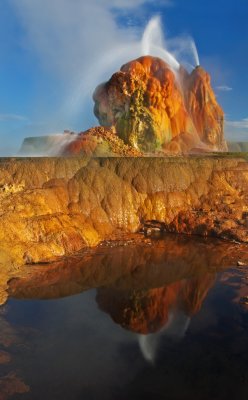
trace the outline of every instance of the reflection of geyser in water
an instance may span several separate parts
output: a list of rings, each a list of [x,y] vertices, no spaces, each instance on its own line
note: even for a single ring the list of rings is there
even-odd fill
[[[164,40],[163,32],[160,17],[156,16],[149,21],[145,29],[141,40],[128,43],[119,43],[108,51],[104,55],[95,66],[90,65],[88,73],[83,78],[79,78],[80,84],[77,83],[77,88],[73,95],[69,101],[69,106],[74,113],[80,105],[91,96],[96,86],[101,82],[110,78],[111,74],[119,69],[121,65],[141,56],[149,55],[161,58],[167,63],[176,74],[181,64],[192,69],[199,64],[199,59],[195,43],[191,37],[182,37],[168,40]]]
[[[175,311],[171,313],[170,312],[167,324],[158,332],[153,334],[143,335],[138,335],[138,341],[140,349],[145,360],[153,364],[155,363],[156,357],[159,350],[159,344],[161,339],[164,338],[175,340],[180,340],[185,334],[187,330],[190,323],[190,317],[185,314],[184,312],[180,311]]]

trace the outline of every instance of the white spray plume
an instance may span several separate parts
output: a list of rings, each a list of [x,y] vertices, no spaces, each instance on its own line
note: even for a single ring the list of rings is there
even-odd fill
[[[92,94],[98,84],[109,79],[112,74],[119,69],[122,64],[147,53],[164,59],[174,71],[178,70],[180,64],[184,64],[184,58],[194,59],[195,49],[192,39],[187,40],[187,58],[181,49],[184,45],[183,40],[179,39],[164,39],[160,17],[153,17],[147,26],[142,37],[140,26],[119,25],[116,16],[125,11],[126,15],[138,15],[142,10],[142,6],[153,0],[114,0],[110,2],[106,0],[8,0],[12,6],[22,29],[20,39],[31,60],[35,60],[35,69],[37,59],[40,66],[36,73],[38,77],[37,82],[42,82],[39,89],[37,98],[33,100],[33,115],[28,115],[34,123],[40,120],[58,130],[67,128],[84,130],[97,123],[92,111],[93,107]],[[50,93],[57,93],[52,104]],[[169,0],[163,0],[163,4],[170,4]],[[192,61],[193,67],[199,61]]]
[[[196,66],[199,66],[200,64],[199,56],[196,45],[193,39],[191,39],[191,46],[193,54],[195,61]]]
[[[144,55],[150,55],[159,57],[165,61],[170,65],[172,69],[176,71],[180,68],[180,64],[170,52],[166,48],[164,42],[162,27],[160,17],[157,16],[152,18],[147,25],[142,38],[141,45],[141,50]]]
[[[51,133],[48,135],[46,135],[28,138],[25,139],[18,153],[18,156],[22,156],[43,157],[47,156],[49,157],[56,156],[62,154],[64,150],[69,144],[75,140],[76,135],[72,133]]]
[[[140,40],[131,42],[128,44],[122,44],[120,43],[105,54],[104,59],[98,64],[93,67],[89,66],[89,71],[87,74],[87,80],[84,76],[80,79],[80,83],[70,99],[66,107],[77,108],[77,104],[82,104],[82,95],[85,99],[93,93],[97,81],[99,83],[105,79],[108,79],[112,73],[119,69],[121,65],[135,58],[146,55],[149,55],[161,58],[169,65],[176,75],[177,75],[181,64],[192,69],[199,64],[199,59],[195,43],[191,37],[171,39],[166,42],[164,38],[161,20],[159,16],[154,16],[148,23]],[[188,62],[189,58],[194,65],[193,65]],[[177,55],[180,61],[177,60],[175,55]],[[169,50],[171,46],[172,50]]]

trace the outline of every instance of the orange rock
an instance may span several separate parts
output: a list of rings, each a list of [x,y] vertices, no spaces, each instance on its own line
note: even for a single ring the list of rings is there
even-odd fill
[[[25,263],[45,261],[80,250],[86,246],[94,246],[103,240],[111,238],[112,234],[136,232],[148,221],[157,221],[162,224],[164,230],[173,232],[225,238],[248,243],[247,215],[248,211],[248,165],[245,156],[220,155],[212,157],[121,157],[97,158],[75,157],[2,159],[0,163],[0,260],[1,272],[5,271],[8,265],[21,265]],[[7,275],[2,275],[0,279],[5,288]],[[5,289],[0,294],[0,301],[6,298]]]
[[[147,153],[162,150],[166,152],[179,153],[189,152],[193,148],[204,147],[208,149],[222,151],[226,149],[223,133],[223,111],[216,101],[213,91],[210,85],[210,77],[201,67],[197,67],[190,75],[181,67],[177,77],[162,59],[146,56],[130,62],[121,67],[120,71],[114,74],[108,82],[97,87],[93,97],[95,102],[94,113],[103,127],[115,127],[118,136],[127,144],[139,150]]]
[[[88,130],[79,134],[74,141],[70,142],[63,150],[63,155],[67,155],[104,156],[110,156],[114,155],[123,156],[141,156],[142,153],[128,145],[125,144],[116,134],[113,128],[96,127]]]
[[[192,118],[194,125],[201,140],[204,143],[211,149],[218,151],[218,150],[227,151],[227,146],[224,137],[223,123],[224,119],[224,114],[222,109],[217,102],[213,91],[211,87],[209,74],[201,67],[196,67],[185,82],[185,101],[188,111]]]

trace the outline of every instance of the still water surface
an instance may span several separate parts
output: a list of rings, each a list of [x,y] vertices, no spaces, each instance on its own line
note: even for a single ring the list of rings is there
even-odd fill
[[[169,236],[148,246],[138,245],[115,247],[104,247],[81,258],[75,258],[49,266],[37,267],[36,275],[22,280],[14,280],[10,285],[8,303],[0,309],[0,352],[9,358],[8,362],[0,362],[0,399],[47,400],[83,400],[196,399],[248,399],[248,308],[239,302],[240,297],[248,294],[246,268],[233,268],[238,258],[246,257],[245,251],[224,242]]]

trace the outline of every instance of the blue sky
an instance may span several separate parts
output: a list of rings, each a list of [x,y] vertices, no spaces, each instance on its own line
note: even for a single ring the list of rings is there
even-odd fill
[[[210,0],[206,1],[194,0],[111,0],[0,0],[0,155],[9,155],[17,152],[24,137],[59,132],[67,128],[79,131],[97,124],[92,111],[93,104],[91,98],[92,91],[102,81],[109,78],[113,72],[132,56],[135,56],[135,50],[142,37],[142,33],[149,19],[155,15],[160,15],[166,42],[169,46],[174,43],[184,43],[184,39],[189,36],[193,37],[197,45],[201,65],[210,72],[216,93],[226,115],[226,136],[234,140],[248,140],[248,79],[247,74],[248,38],[248,0]]]

